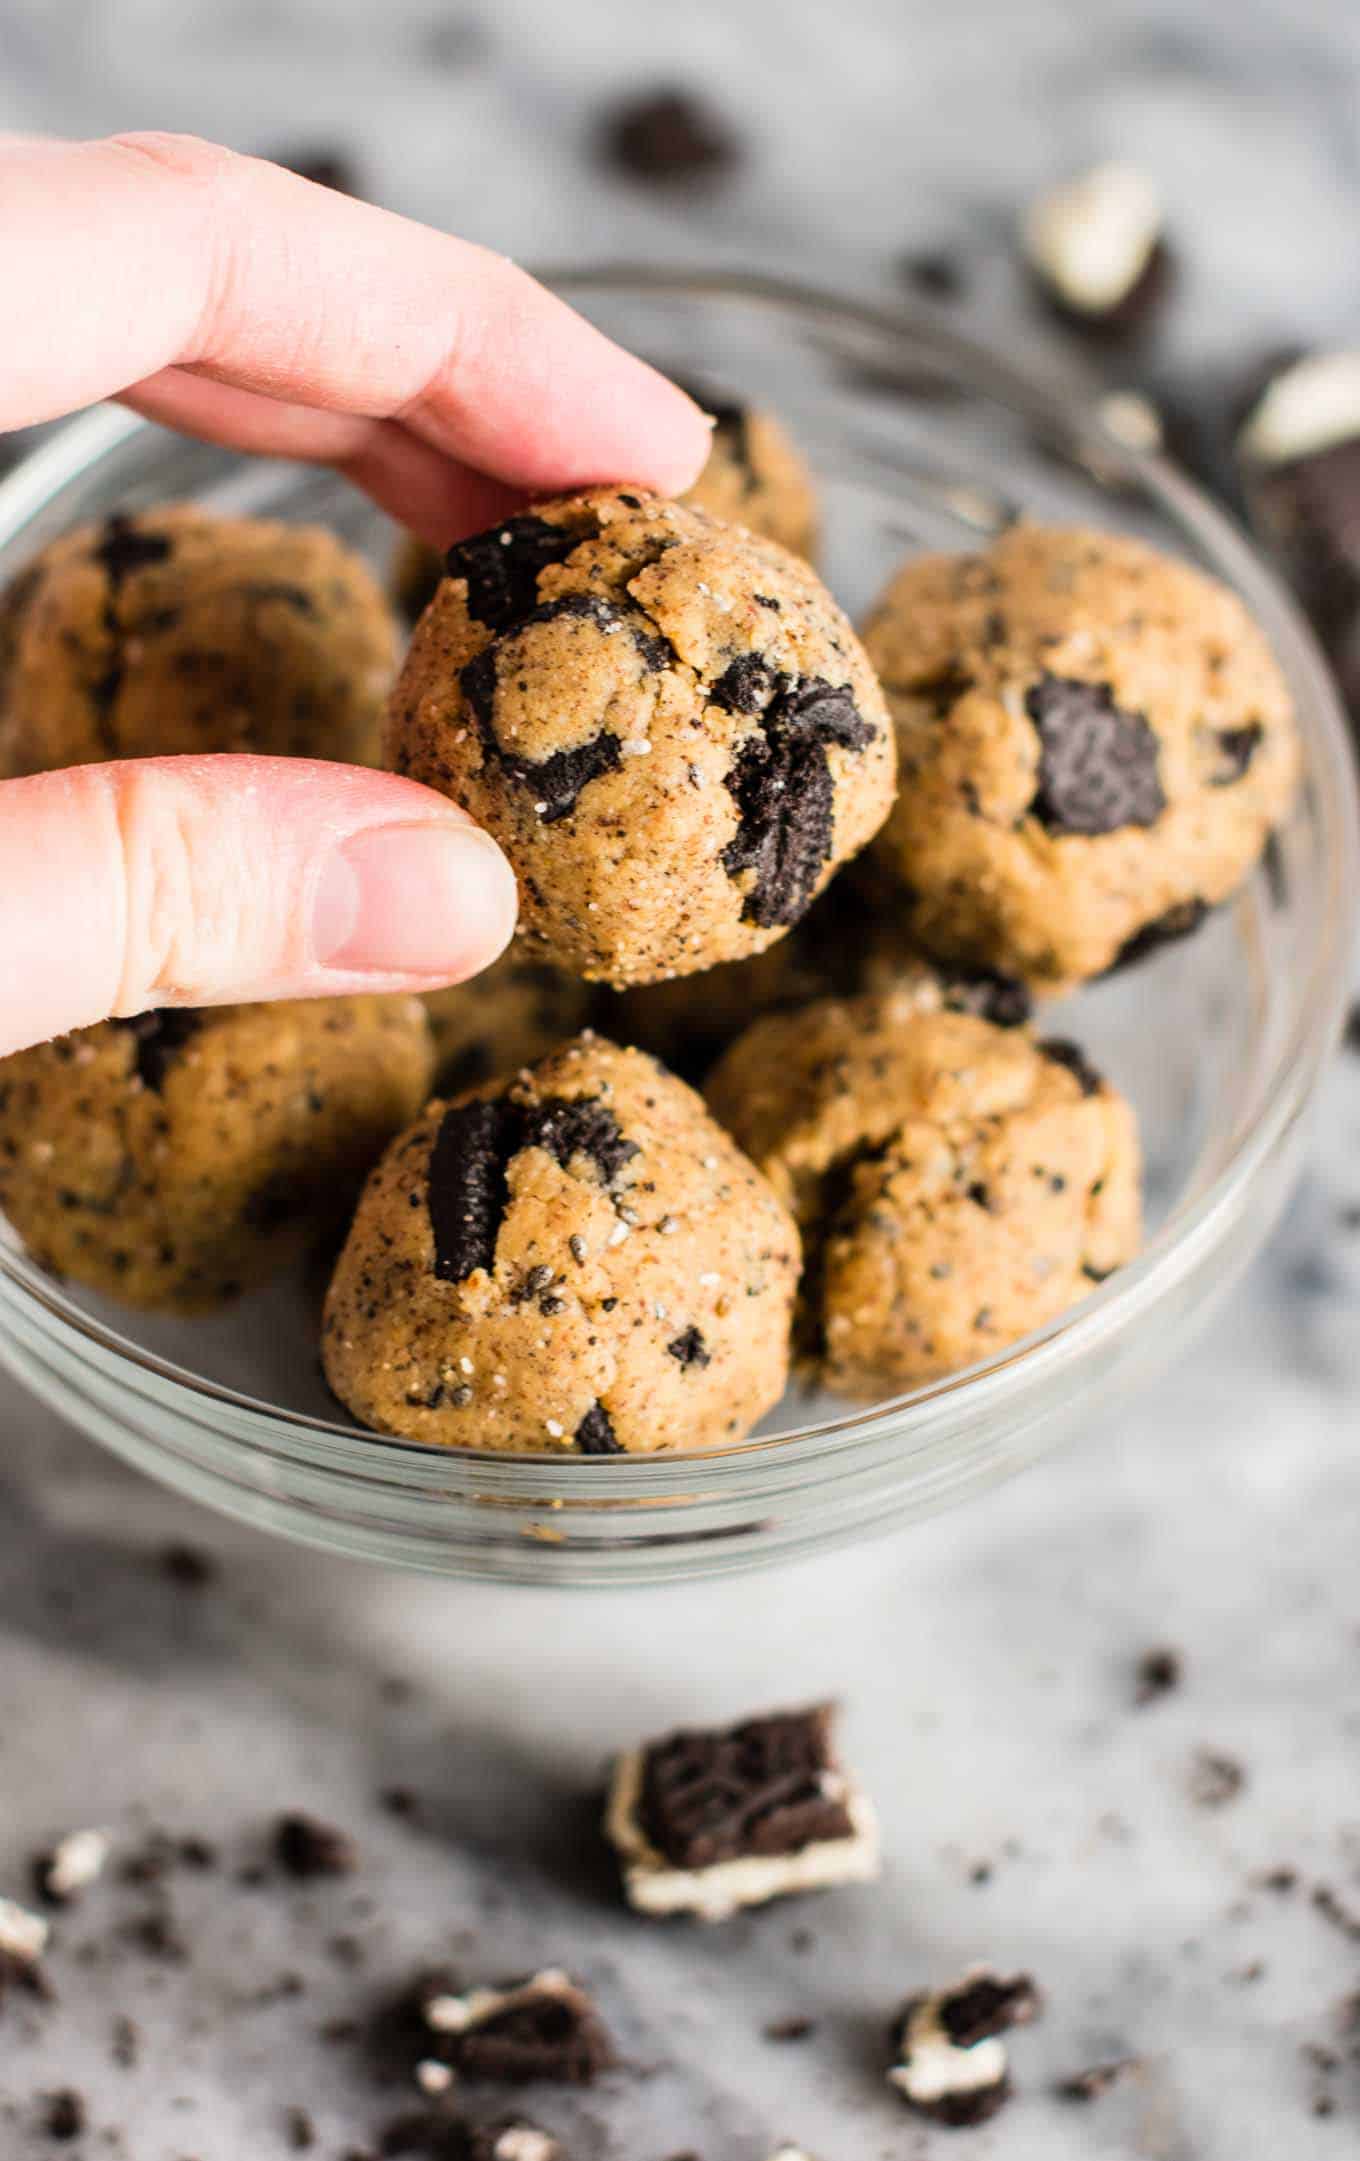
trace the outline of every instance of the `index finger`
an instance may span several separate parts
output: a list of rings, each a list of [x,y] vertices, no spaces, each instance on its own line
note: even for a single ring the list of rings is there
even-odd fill
[[[374,420],[395,420],[451,458],[529,492],[549,493],[622,477],[673,494],[692,483],[709,449],[708,427],[696,406],[660,374],[618,347],[515,266],[491,252],[312,184],[278,167],[188,137],[152,134],[76,144],[11,140],[0,143],[0,289],[25,295],[7,327],[0,427],[22,426],[119,393],[168,368],[182,367],[272,399]]]

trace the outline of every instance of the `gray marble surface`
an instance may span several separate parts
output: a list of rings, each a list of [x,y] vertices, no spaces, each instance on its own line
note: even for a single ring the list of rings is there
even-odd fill
[[[1267,1253],[1175,1374],[1106,1416],[1073,1450],[967,1510],[862,1552],[720,1587],[620,1599],[452,1589],[281,1548],[157,1493],[5,1386],[0,1406],[0,1890],[22,1891],[29,1851],[78,1822],[109,1825],[124,1855],[156,1824],[217,1843],[215,1870],[177,1869],[158,1895],[110,1880],[59,1923],[51,2008],[11,1995],[0,2025],[0,2154],[42,2153],[37,2096],[71,2082],[90,2096],[92,2131],[73,2151],[148,2161],[252,2161],[286,2151],[284,2108],[306,2105],[324,2158],[365,2150],[399,2098],[379,2093],[358,2043],[320,2039],[427,1961],[450,1955],[478,1974],[562,1958],[592,1978],[626,2061],[589,2105],[536,2103],[582,2156],[761,2161],[781,2137],[828,2161],[958,2152],[1024,2161],[1304,2161],[1356,2151],[1360,2070],[1339,2006],[1360,1984],[1360,1578],[1356,1566],[1360,1254],[1360,1060],[1342,1060],[1327,1085],[1307,1180]],[[562,14],[516,0],[476,7],[0,0],[0,124],[73,132],[152,123],[190,127],[259,147],[352,146],[372,194],[529,258],[694,257],[789,263],[885,290],[904,247],[950,242],[974,265],[968,316],[1042,352],[1053,337],[1025,306],[1008,249],[1016,193],[1088,155],[1117,151],[1148,163],[1172,201],[1186,272],[1153,367],[1200,384],[1268,341],[1355,334],[1360,15],[1329,1],[878,4],[799,10],[695,0],[673,14],[608,0]],[[586,1800],[607,1750],[649,1728],[826,1691],[847,1702],[847,1747],[881,1804],[889,1863],[884,1884],[698,1934],[630,1922],[602,1881]],[[883,2016],[903,1991],[981,1958],[1033,1970],[1049,1997],[1045,2019],[1015,2043],[1016,2102],[979,2134],[921,2130],[879,2082]],[[719,196],[673,202],[602,183],[587,154],[601,100],[670,77],[704,83],[749,137],[748,165]],[[275,1811],[300,1805],[352,1830],[361,1871],[320,1891],[241,1886]],[[1085,2108],[1054,2097],[1056,2079],[1131,2054],[1140,2074]],[[1161,1641],[1184,1653],[1183,1687],[1135,1709],[1134,1663]],[[167,1580],[156,1554],[174,1537],[213,1551],[218,1579],[195,1593]],[[1219,1808],[1198,1799],[1204,1751],[1241,1764],[1243,1788]],[[187,1957],[153,1956],[138,1926],[166,1906]],[[122,2013],[142,2030],[136,2067],[112,2062],[112,2023]],[[398,1821],[376,1799],[394,1784],[423,1796],[421,1822]],[[762,2039],[765,2023],[798,2014],[818,2023],[800,2045]]]

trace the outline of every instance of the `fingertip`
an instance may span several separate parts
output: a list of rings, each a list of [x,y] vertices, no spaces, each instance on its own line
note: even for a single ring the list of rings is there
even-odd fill
[[[504,949],[514,929],[518,892],[512,868],[491,836],[463,820],[443,817],[422,823],[369,826],[343,839],[320,867],[313,902],[313,951],[318,967],[348,979],[366,976],[405,980],[416,986],[461,981],[489,965]]]
[[[687,392],[645,361],[634,361],[645,380],[646,413],[638,417],[645,424],[647,469],[623,476],[647,483],[658,493],[670,496],[681,495],[695,484],[712,449],[712,420]],[[640,426],[639,442],[644,441]]]

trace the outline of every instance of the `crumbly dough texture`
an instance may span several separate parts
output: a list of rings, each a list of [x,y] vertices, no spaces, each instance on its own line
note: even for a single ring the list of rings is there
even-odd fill
[[[388,762],[456,799],[501,842],[519,875],[523,950],[590,979],[628,985],[688,973],[765,949],[801,917],[837,867],[866,843],[889,811],[894,771],[892,734],[877,683],[851,628],[808,566],[780,548],[682,505],[623,491],[551,502],[449,552],[450,573],[421,620],[389,710]]]
[[[709,1105],[769,1179],[798,1220],[809,1252],[801,1338],[829,1386],[859,1395],[911,1386],[981,1359],[1055,1317],[1136,1252],[1140,1233],[1140,1159],[1133,1111],[1069,1043],[1038,1043],[1023,1029],[1002,1029],[970,1014],[922,1009],[908,991],[829,1002],[757,1022],[722,1061],[708,1084]]]
[[[235,751],[311,756],[363,764],[378,763],[383,705],[397,665],[396,627],[388,604],[366,564],[323,528],[213,515],[188,503],[155,508],[72,531],[53,543],[17,580],[0,606],[0,773],[12,776],[123,757]]]
[[[726,522],[737,524],[811,561],[816,556],[819,528],[819,502],[811,471],[781,422],[769,411],[714,395],[701,385],[686,385],[695,399],[715,420],[711,454],[697,482],[683,500]]]
[[[901,790],[873,857],[898,883],[911,935],[940,956],[1014,972],[1053,990],[1090,977],[1189,930],[1243,881],[1291,801],[1299,760],[1289,693],[1268,646],[1235,595],[1211,579],[1133,539],[1091,531],[1016,526],[980,554],[912,560],[897,574],[863,631],[897,723]]]
[[[818,496],[812,474],[781,422],[767,411],[713,395],[700,385],[684,386],[715,422],[710,456],[694,487],[680,500],[778,543],[810,561],[815,557],[819,526]],[[414,625],[432,598],[445,572],[442,551],[406,533],[397,544],[391,568],[392,599],[406,620]]]
[[[327,1298],[322,1359],[333,1391],[370,1428],[435,1443],[521,1453],[609,1454],[699,1448],[740,1438],[779,1397],[787,1379],[788,1337],[800,1256],[797,1232],[786,1210],[689,1089],[643,1054],[586,1033],[507,1086],[435,1103],[392,1145],[367,1184]]]
[[[424,994],[423,999],[434,1039],[437,1087],[449,1095],[529,1066],[590,1023],[597,994],[580,980],[524,954],[517,940],[492,966],[466,983]]]
[[[790,1011],[821,998],[900,989],[924,1010],[949,1009],[974,1012],[1007,1027],[1027,1021],[1033,1003],[1022,981],[987,972],[941,971],[903,940],[900,909],[891,893],[881,903],[844,877],[837,879],[789,936],[753,959],[723,965],[699,975],[597,996],[596,1022],[605,1032],[646,1049],[697,1085],[752,1022],[767,1013]]]
[[[148,1014],[68,1035],[0,1061],[0,1205],[39,1264],[137,1307],[186,1313],[208,1310],[269,1277],[303,1249],[317,1229],[337,1221],[390,1136],[416,1113],[431,1083],[432,1053],[424,1011],[415,997],[357,997]]]

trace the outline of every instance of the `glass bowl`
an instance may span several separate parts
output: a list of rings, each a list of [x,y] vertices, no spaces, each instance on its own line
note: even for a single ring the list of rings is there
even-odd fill
[[[1193,939],[1078,995],[1061,1019],[1137,1104],[1147,1153],[1149,1236],[1144,1254],[1059,1320],[986,1362],[869,1409],[791,1394],[751,1440],[712,1453],[608,1460],[500,1457],[380,1439],[336,1422],[314,1359],[319,1285],[302,1274],[205,1323],[147,1321],[44,1277],[0,1224],[0,1358],[38,1394],[129,1461],[199,1499],[304,1542],[457,1577],[590,1586],[648,1583],[737,1571],[888,1529],[974,1492],[1046,1451],[1171,1356],[1264,1239],[1290,1184],[1304,1113],[1339,1026],[1357,893],[1355,795],[1348,740],[1328,676],[1290,600],[1226,518],[1164,462],[1120,445],[1073,384],[1035,381],[929,320],[759,278],[614,269],[561,275],[553,281],[607,330],[680,376],[771,403],[817,467],[825,499],[824,575],[854,616],[909,550],[973,546],[1018,514],[1123,527],[1201,563],[1238,588],[1272,640],[1297,700],[1307,771],[1297,810],[1248,888]],[[71,523],[171,497],[196,496],[219,508],[327,520],[381,563],[391,558],[393,528],[331,475],[231,457],[104,409],[70,424],[0,486],[0,577]]]

